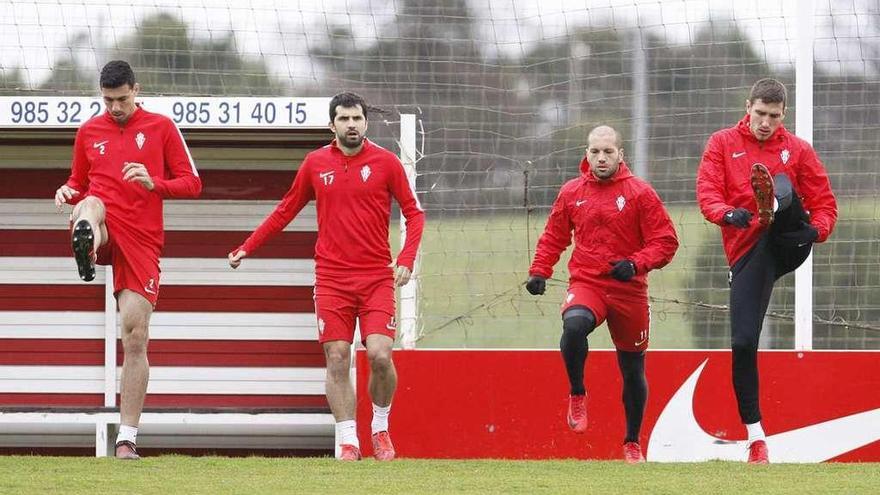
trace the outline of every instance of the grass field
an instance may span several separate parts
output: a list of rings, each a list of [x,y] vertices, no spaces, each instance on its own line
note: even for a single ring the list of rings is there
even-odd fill
[[[371,460],[344,464],[329,458],[238,458],[159,456],[133,462],[78,457],[0,457],[0,494],[62,493],[66,495],[114,493],[165,494],[233,494],[326,493],[352,494],[367,493],[529,493],[670,494],[701,493],[746,495],[805,494],[844,494],[877,493],[880,488],[880,464],[836,464],[751,466],[740,463],[714,462],[698,464],[652,464],[629,466],[621,462],[547,461],[473,461],[399,460],[392,463],[377,463]]]

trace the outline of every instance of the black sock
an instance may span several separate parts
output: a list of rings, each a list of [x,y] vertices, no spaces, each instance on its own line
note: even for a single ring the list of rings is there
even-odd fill
[[[590,310],[575,307],[563,314],[563,331],[560,343],[560,347],[570,384],[570,395],[585,395],[584,378],[584,368],[588,350],[587,336],[594,329],[595,321]]]
[[[560,343],[560,347],[570,384],[570,395],[585,395],[584,376],[584,368],[588,350],[588,346],[586,334],[579,335],[573,332],[571,333],[563,333]]]
[[[645,352],[629,352],[617,350],[618,362],[623,379],[623,398],[626,420],[626,435],[625,442],[634,442],[639,443],[639,437],[648,391],[648,387],[645,372]]]

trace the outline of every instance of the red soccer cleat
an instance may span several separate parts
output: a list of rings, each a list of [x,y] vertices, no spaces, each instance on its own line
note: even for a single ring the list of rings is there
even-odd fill
[[[378,461],[390,461],[394,459],[396,454],[394,447],[391,441],[389,433],[386,431],[381,431],[372,435],[372,443],[374,451],[374,458]]]
[[[362,457],[359,449],[357,446],[349,444],[340,444],[340,452],[338,460],[343,461],[356,461],[361,460]]]
[[[767,446],[765,440],[758,440],[751,443],[749,447],[749,451],[748,464],[769,464],[769,455]]]
[[[137,453],[135,444],[127,440],[123,440],[116,443],[115,450],[115,456],[117,459],[130,460],[139,460],[140,458],[139,454]]]
[[[569,427],[576,433],[583,433],[587,430],[588,421],[586,407],[586,395],[571,395],[569,398],[569,403],[567,417]]]
[[[774,183],[769,171],[765,165],[758,163],[752,165],[750,178],[751,186],[753,190],[757,209],[757,214],[760,225],[764,226],[768,226],[773,223],[774,217],[773,205],[774,201]]]
[[[642,451],[639,443],[635,442],[628,442],[623,445],[623,449],[624,461],[629,464],[645,463],[645,459],[642,453]]]

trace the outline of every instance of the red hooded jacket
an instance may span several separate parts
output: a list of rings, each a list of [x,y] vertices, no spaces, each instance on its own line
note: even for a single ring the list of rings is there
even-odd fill
[[[728,212],[739,207],[745,208],[755,214],[757,210],[753,191],[750,184],[750,171],[754,163],[763,163],[773,176],[785,172],[811,218],[810,222],[818,231],[817,243],[825,241],[833,230],[837,219],[837,206],[825,168],[810,144],[787,131],[782,125],[764,142],[758,141],[749,129],[750,118],[747,114],[736,126],[718,131],[709,138],[699,168],[697,178],[697,199],[704,218],[722,227],[722,239],[729,266],[733,266],[755,243],[766,228],[761,226],[754,217],[748,228],[743,229],[727,224],[722,217]]]
[[[585,157],[580,164],[581,176],[571,180],[563,185],[553,206],[544,231],[538,242],[534,259],[528,274],[549,278],[561,254],[570,244],[574,232],[575,247],[569,262],[570,284],[586,283],[595,286],[614,287],[643,293],[647,292],[647,274],[650,270],[663,267],[671,261],[678,247],[678,241],[673,224],[660,198],[648,183],[632,174],[625,163],[621,163],[619,169],[610,179],[600,181],[590,171],[588,162]],[[629,258],[636,264],[636,276],[627,282],[620,282],[610,276],[611,262]]]

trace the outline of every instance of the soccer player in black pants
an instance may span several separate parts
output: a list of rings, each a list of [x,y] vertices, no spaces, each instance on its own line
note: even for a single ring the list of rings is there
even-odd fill
[[[750,463],[769,463],[769,455],[761,422],[758,391],[757,349],[763,321],[776,280],[799,267],[809,255],[813,243],[825,241],[833,230],[837,217],[837,205],[824,167],[810,144],[788,132],[782,124],[785,114],[786,90],[783,84],[773,79],[761,79],[754,84],[746,101],[746,115],[736,126],[716,132],[709,139],[698,170],[697,197],[701,211],[707,220],[721,226],[723,244],[729,262],[731,341],[733,357],[733,382],[741,419],[748,431]]]
[[[617,351],[618,362],[623,379],[623,398],[627,429],[623,447],[624,459],[632,464],[645,461],[638,441],[648,392],[645,371],[645,351],[648,345],[650,318],[647,289],[647,273],[670,262],[678,247],[678,240],[672,223],[658,195],[648,183],[634,176],[624,162],[620,136],[612,127],[598,126],[589,133],[586,154],[580,165],[582,175],[563,184],[550,214],[543,234],[539,240],[526,287],[532,295],[544,294],[546,279],[552,275],[553,267],[574,236],[575,247],[569,263],[570,285],[562,308],[563,330],[560,347],[570,384],[568,424],[576,433],[583,433],[587,427],[584,367],[588,351],[587,336],[606,320]]]

